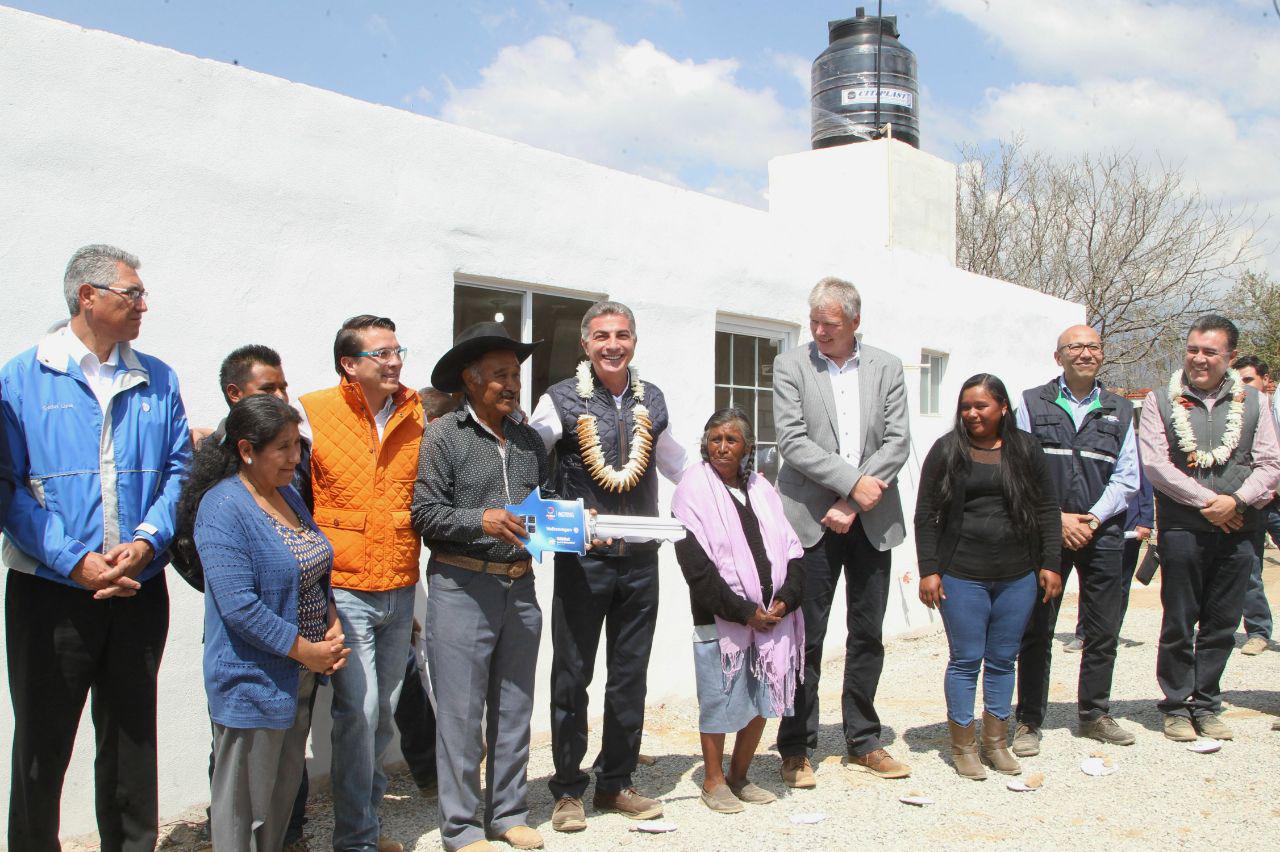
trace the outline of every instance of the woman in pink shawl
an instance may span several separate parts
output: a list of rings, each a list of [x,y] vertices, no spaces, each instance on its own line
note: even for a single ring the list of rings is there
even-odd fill
[[[795,690],[803,669],[803,621],[799,606],[803,596],[802,546],[784,516],[779,497],[769,481],[751,470],[756,440],[748,417],[737,407],[718,410],[706,423],[701,443],[702,463],[686,470],[676,490],[671,510],[690,532],[676,547],[676,554],[690,590],[694,627],[694,651],[705,774],[701,799],[706,806],[719,813],[741,813],[744,803],[765,804],[776,800],[775,795],[748,781],[747,773],[767,719],[792,714]],[[737,733],[727,775],[723,767],[725,735]]]

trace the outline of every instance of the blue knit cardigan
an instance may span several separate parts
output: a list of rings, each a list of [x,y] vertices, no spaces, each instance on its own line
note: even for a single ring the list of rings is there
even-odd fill
[[[206,587],[205,602],[204,679],[211,719],[224,727],[287,729],[293,724],[301,665],[287,656],[298,634],[299,563],[275,528],[270,516],[260,508],[239,477],[234,475],[212,486],[202,499],[195,523],[194,538],[204,570]],[[296,491],[288,485],[279,491],[308,528],[318,529]],[[328,571],[321,580],[327,597],[332,598]]]

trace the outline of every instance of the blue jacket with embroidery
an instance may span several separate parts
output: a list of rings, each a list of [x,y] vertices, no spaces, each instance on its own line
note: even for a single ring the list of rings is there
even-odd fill
[[[154,547],[155,556],[136,578],[142,583],[160,573],[168,562],[167,549],[172,538],[181,483],[191,457],[189,430],[175,372],[161,361],[121,343],[113,393],[106,416],[78,364],[71,357],[64,338],[71,331],[49,333],[37,346],[17,355],[0,370],[0,414],[17,487],[4,526],[3,562],[13,569],[79,588],[69,575],[87,552],[104,553],[120,542],[144,539]]]

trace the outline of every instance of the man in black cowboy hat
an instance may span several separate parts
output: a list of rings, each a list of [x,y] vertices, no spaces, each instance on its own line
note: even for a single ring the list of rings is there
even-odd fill
[[[432,683],[436,697],[438,793],[441,837],[445,850],[487,848],[486,836],[522,849],[542,847],[541,835],[528,825],[527,780],[531,714],[541,622],[529,555],[520,542],[526,531],[521,520],[503,507],[523,501],[548,475],[547,454],[537,433],[525,423],[520,407],[520,364],[539,345],[516,342],[499,323],[480,323],[465,330],[432,371],[432,385],[446,393],[465,391],[464,404],[430,424],[423,439],[411,510],[413,525],[431,551],[425,626]],[[483,822],[476,816],[481,800],[480,767],[486,734],[484,721],[488,706],[488,769]]]
[[[587,828],[582,800],[591,777],[580,767],[587,748],[588,693],[602,630],[606,632],[607,675],[601,750],[595,761],[594,811],[616,812],[635,820],[661,817],[662,802],[638,793],[632,782],[641,743],[647,686],[647,670],[656,623],[659,594],[657,542],[618,541],[587,554],[556,553],[552,619],[551,722],[555,774],[548,782],[556,801],[551,822],[556,831],[578,831]],[[603,301],[591,305],[581,322],[581,343],[588,359],[579,366],[577,375],[552,385],[536,406],[531,423],[547,446],[557,448],[556,490],[567,499],[582,498],[587,507],[606,514],[658,516],[658,472],[676,482],[687,463],[686,453],[670,432],[664,395],[654,384],[642,383],[630,365],[637,341],[632,310],[617,302]]]

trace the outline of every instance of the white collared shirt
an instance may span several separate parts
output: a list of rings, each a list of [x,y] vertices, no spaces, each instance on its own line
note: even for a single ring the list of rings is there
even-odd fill
[[[383,439],[385,429],[396,408],[395,394],[393,393],[388,396],[384,405],[374,416],[374,420],[378,436],[380,443]]]
[[[76,361],[105,415],[109,408],[114,391],[116,369],[120,360],[119,344],[115,344],[105,362],[99,360],[95,353],[89,350],[82,340],[66,324],[57,333],[64,336],[70,358]]]
[[[820,352],[819,356],[826,364],[831,381],[836,411],[836,429],[839,442],[839,455],[856,470],[861,461],[861,425],[859,383],[860,345],[855,344],[854,354],[841,366]]]

